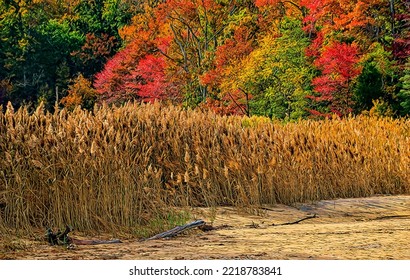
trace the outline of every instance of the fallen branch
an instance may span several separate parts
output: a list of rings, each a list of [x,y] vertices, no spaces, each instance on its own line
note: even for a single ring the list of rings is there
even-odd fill
[[[305,220],[315,218],[317,217],[316,214],[313,214],[313,215],[302,218],[293,222],[289,222],[275,225],[276,224],[272,224],[272,226],[277,226],[290,225],[297,224]]]
[[[108,244],[113,244],[122,243],[122,241],[118,239],[106,240],[83,240],[71,238],[71,244],[80,245],[91,245]]]
[[[109,240],[80,240],[71,237],[67,235],[74,230],[71,227],[67,226],[64,232],[62,232],[59,230],[55,233],[49,228],[48,230],[47,228],[46,236],[48,241],[50,245],[54,246],[55,245],[65,245],[69,246],[74,244],[75,245],[88,245],[109,244],[122,243],[119,239]]]
[[[280,209],[275,209],[267,207],[261,207],[261,209],[267,211],[279,212],[283,212],[286,210]]]
[[[371,220],[380,220],[389,219],[393,219],[397,218],[398,219],[405,218],[409,218],[410,216],[410,215],[392,215],[388,216],[383,216],[377,217]]]
[[[205,225],[205,222],[202,220],[197,220],[195,221],[182,226],[177,226],[174,228],[170,230],[163,232],[151,237],[144,240],[145,241],[159,239],[173,237],[186,230]]]
[[[247,227],[252,228],[259,228],[260,227],[259,224],[258,224],[253,221],[252,220],[252,224],[246,225]]]

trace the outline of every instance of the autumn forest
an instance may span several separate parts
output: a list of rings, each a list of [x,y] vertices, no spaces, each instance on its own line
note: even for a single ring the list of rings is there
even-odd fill
[[[101,103],[122,104],[131,100],[151,103],[157,100],[184,107],[210,109],[222,115],[258,115],[288,121],[306,118],[321,118],[335,114],[339,116],[366,114],[393,116],[407,116],[410,112],[410,21],[409,0],[178,0],[1,0],[0,5],[0,103],[4,107],[10,101],[15,108],[25,105],[34,107],[43,102],[48,110],[53,111],[56,105],[70,109],[78,105],[88,110]]]

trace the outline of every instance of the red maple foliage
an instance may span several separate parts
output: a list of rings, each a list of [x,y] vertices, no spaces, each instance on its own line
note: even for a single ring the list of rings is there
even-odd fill
[[[117,101],[127,100],[130,97],[126,94],[123,76],[129,72],[129,67],[127,61],[129,60],[131,52],[130,48],[126,48],[119,52],[110,59],[106,64],[103,70],[97,74],[96,73],[94,84],[96,91],[100,98],[98,99],[111,103]]]
[[[352,81],[361,73],[361,69],[357,65],[358,59],[358,47],[355,45],[350,45],[345,43],[335,42],[325,48],[320,58],[315,61],[315,66],[321,71],[321,75],[313,79],[312,84],[314,87],[314,91],[319,94],[316,96],[310,96],[311,99],[317,102],[327,102],[330,111],[340,116],[345,116],[353,111],[352,107],[353,105],[351,88],[352,89]]]
[[[167,81],[165,70],[166,64],[163,57],[157,57],[153,55],[147,55],[138,62],[138,66],[127,76],[125,85],[126,91],[131,93],[140,98],[146,102],[154,102],[158,100],[172,99],[177,97],[177,88],[172,83]]]
[[[308,57],[312,57],[315,58],[320,56],[320,51],[322,47],[324,40],[324,35],[321,31],[315,33],[315,36],[311,43],[306,49],[305,53]]]
[[[305,25],[305,28],[304,28],[306,32],[314,32],[315,28],[315,24],[321,15],[321,11],[323,10],[324,1],[322,0],[300,0],[300,5],[308,10],[309,12],[304,18],[303,20]]]

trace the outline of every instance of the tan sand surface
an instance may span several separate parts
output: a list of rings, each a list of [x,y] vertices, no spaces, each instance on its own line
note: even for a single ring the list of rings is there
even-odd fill
[[[369,260],[410,259],[410,196],[378,196],[376,197],[330,200],[296,205],[292,207],[281,205],[267,206],[251,215],[248,211],[225,207],[213,209],[194,209],[194,218],[204,220],[218,229],[210,231],[190,230],[171,239],[152,240],[143,242],[133,239],[125,240],[120,244],[98,245],[79,245],[72,249],[68,249],[62,246],[50,246],[43,240],[16,238],[0,235],[0,259],[84,259],[88,260],[101,259],[209,259],[297,259],[301,260],[318,259],[340,259],[347,260],[364,259]],[[74,231],[71,236],[86,239],[101,238],[101,236],[82,236]],[[284,223],[291,223],[316,214],[315,218],[307,219],[295,224],[280,225]]]

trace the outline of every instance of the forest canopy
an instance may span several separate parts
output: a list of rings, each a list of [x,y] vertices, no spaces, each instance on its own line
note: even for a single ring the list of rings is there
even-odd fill
[[[341,117],[351,114],[373,114],[395,116],[410,116],[410,1],[402,0],[154,0],[0,0],[0,104],[4,107],[9,101],[15,107],[26,105],[34,107],[43,102],[48,110],[54,110],[56,105],[71,108],[78,106],[89,109],[100,103],[120,104],[133,100],[144,102],[162,101],[187,107],[198,107],[210,109],[221,114],[259,115],[285,120],[296,120],[302,118],[321,118],[336,114]]]

